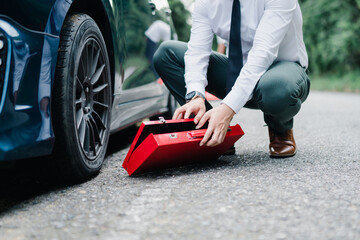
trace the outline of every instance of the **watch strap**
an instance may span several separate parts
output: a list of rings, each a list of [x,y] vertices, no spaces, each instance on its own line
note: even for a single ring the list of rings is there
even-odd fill
[[[188,102],[199,97],[203,98],[205,101],[205,96],[201,93],[197,91],[193,91],[191,92],[187,94],[186,94],[185,98],[186,102]]]

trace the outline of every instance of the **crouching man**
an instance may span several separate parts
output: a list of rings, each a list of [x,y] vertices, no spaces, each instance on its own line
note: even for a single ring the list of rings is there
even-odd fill
[[[269,148],[271,157],[289,157],[296,154],[296,145],[293,134],[293,120],[309,93],[310,81],[307,75],[308,59],[303,39],[301,10],[297,0],[196,0],[192,19],[192,26],[189,44],[177,41],[167,41],[163,43],[154,55],[154,64],[157,71],[172,94],[182,106],[176,110],[173,119],[182,119],[194,115],[198,129],[208,121],[208,128],[200,145],[215,146],[223,142],[228,127],[234,115],[244,107],[261,110],[268,128],[270,140]],[[211,51],[214,34],[228,42],[228,56]],[[205,99],[205,90],[222,99],[221,104],[213,109]]]

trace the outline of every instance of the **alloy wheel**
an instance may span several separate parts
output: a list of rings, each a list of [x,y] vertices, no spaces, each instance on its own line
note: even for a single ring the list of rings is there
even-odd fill
[[[85,156],[90,160],[95,159],[105,145],[106,137],[106,123],[109,116],[109,109],[110,103],[109,99],[110,89],[109,84],[107,81],[108,77],[106,76],[104,55],[99,43],[95,38],[88,38],[83,47],[79,61],[75,85],[75,104],[74,113],[79,143]]]

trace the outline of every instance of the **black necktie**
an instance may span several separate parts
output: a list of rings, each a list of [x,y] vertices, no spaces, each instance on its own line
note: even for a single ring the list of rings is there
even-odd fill
[[[242,46],[241,43],[241,19],[240,0],[234,0],[233,3],[232,10],[231,25],[230,32],[229,49],[229,53],[228,74],[226,84],[226,94],[228,94],[233,86],[236,80],[239,75],[240,71],[243,66]]]

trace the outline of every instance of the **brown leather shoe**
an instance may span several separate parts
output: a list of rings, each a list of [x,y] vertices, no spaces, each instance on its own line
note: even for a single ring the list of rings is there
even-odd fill
[[[281,134],[277,133],[269,127],[268,129],[269,133],[270,142],[269,147],[270,153],[270,157],[278,158],[282,158],[294,156],[296,153],[296,145],[295,140],[293,134],[293,130],[291,129]]]

